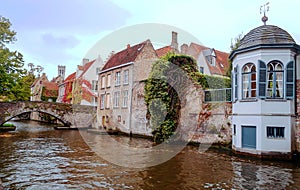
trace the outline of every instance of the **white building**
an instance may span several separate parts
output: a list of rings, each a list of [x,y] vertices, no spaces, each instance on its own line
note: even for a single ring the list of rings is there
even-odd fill
[[[295,149],[295,116],[297,115],[296,96],[296,87],[295,82],[300,76],[299,71],[300,55],[299,57],[300,48],[288,32],[276,26],[270,25],[262,25],[252,30],[242,38],[237,49],[231,53],[230,58],[232,61],[233,83],[232,87],[233,91],[232,118],[232,142],[233,150],[240,153],[247,153],[259,155],[261,157],[267,156],[290,155]]]

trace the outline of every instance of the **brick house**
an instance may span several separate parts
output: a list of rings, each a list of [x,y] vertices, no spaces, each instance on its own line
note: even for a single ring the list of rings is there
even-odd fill
[[[148,78],[152,65],[158,58],[153,46],[150,40],[147,40],[139,44],[133,46],[127,45],[127,48],[112,55],[108,60],[99,73],[99,98],[97,112],[98,122],[99,128],[117,128],[125,132],[130,133],[150,134],[151,132],[147,125],[146,114],[147,109],[144,100],[144,84],[142,81]]]

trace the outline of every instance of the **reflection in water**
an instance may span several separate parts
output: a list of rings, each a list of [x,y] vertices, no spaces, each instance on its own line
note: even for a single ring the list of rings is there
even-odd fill
[[[293,182],[292,169],[286,168],[281,168],[276,166],[264,165],[256,165],[249,163],[236,162],[232,162],[232,164],[234,171],[235,176],[234,177],[234,187],[240,189],[254,189],[252,188],[259,189],[285,189],[291,185],[293,184]]]
[[[17,125],[17,131],[9,133],[9,135],[0,134],[0,177],[5,187],[9,189],[143,189],[147,190],[158,189],[251,189],[297,189],[300,185],[300,170],[296,165],[285,163],[250,161],[210,151],[211,152],[199,153],[197,147],[187,147],[173,158],[162,164],[150,167],[138,169],[128,168],[115,165],[100,157],[92,149],[98,149],[104,145],[109,147],[109,141],[110,137],[105,135],[97,135],[80,131],[54,131],[52,126],[33,122],[14,123]],[[113,138],[123,146],[138,147],[148,148],[152,146],[152,142],[142,139],[132,139],[125,137],[114,136]],[[118,152],[114,154],[118,149],[112,147],[106,153],[112,155],[119,155],[119,159],[124,159],[128,161],[129,157],[124,156],[127,152]],[[143,160],[152,160],[151,155],[146,156],[140,153],[140,157],[130,160],[133,164],[138,164]],[[88,139],[88,143],[84,141],[81,135],[85,135],[85,140]],[[157,151],[152,153],[157,156]],[[173,151],[167,149],[163,151]]]

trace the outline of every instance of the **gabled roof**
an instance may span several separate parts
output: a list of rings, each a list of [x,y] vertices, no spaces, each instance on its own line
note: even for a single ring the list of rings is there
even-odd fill
[[[74,80],[76,75],[76,72],[75,72],[71,74],[64,80],[64,83]]]
[[[82,77],[87,71],[96,60],[97,59],[94,60],[89,62],[82,66],[78,66],[79,69],[83,71],[79,77]]]
[[[35,79],[35,80],[31,86],[32,87],[34,87],[40,80],[47,81],[48,81],[48,78],[47,77],[43,72],[42,76],[39,77]]]
[[[57,83],[53,82],[49,82],[45,81],[44,80],[43,85],[47,90],[58,90],[58,86]]]
[[[226,75],[227,70],[228,70],[230,65],[228,60],[229,54],[225,52],[224,52],[214,49],[201,45],[195,43],[191,43],[188,50],[188,54],[192,56],[197,60],[200,54],[202,53],[205,58],[206,64],[207,64],[211,74],[220,75]],[[216,64],[214,65],[212,65],[207,61],[206,56],[211,56],[214,50],[216,57]]]
[[[45,86],[44,90],[43,95],[47,97],[57,97],[58,95],[58,87],[57,83],[53,82],[49,82],[45,81],[44,83],[43,81],[44,88]]]
[[[103,65],[102,71],[115,67],[122,65],[126,63],[134,62],[137,57],[146,44],[148,42],[152,43],[148,40],[136,45],[135,45],[131,47],[129,46],[125,49],[119,52],[118,52],[111,56],[104,66]]]
[[[208,47],[194,43],[192,42],[189,47],[187,53],[192,56],[197,60],[197,59],[202,51],[209,49]]]
[[[171,46],[166,46],[161,48],[160,48],[156,50],[155,50],[157,55],[159,58],[167,54],[167,53],[172,51],[173,50]]]

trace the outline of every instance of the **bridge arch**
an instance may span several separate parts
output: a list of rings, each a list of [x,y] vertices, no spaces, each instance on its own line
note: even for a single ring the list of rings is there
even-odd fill
[[[95,121],[96,109],[95,107],[79,105],[73,105],[60,103],[48,102],[44,102],[22,101],[17,102],[0,102],[0,125],[10,120],[15,117],[24,113],[33,112],[40,112],[48,114],[56,118],[62,122],[66,126],[80,128],[85,128],[93,125]]]
[[[6,119],[2,124],[0,124],[1,125],[21,115],[27,113],[43,113],[49,115],[53,117],[62,123],[64,126],[69,127],[71,126],[71,123],[62,119],[62,118],[58,116],[53,114],[54,113],[49,113],[42,110],[31,110],[29,111],[23,111],[19,113],[16,113],[16,115],[11,115],[10,118],[7,119],[8,118],[4,118]]]

